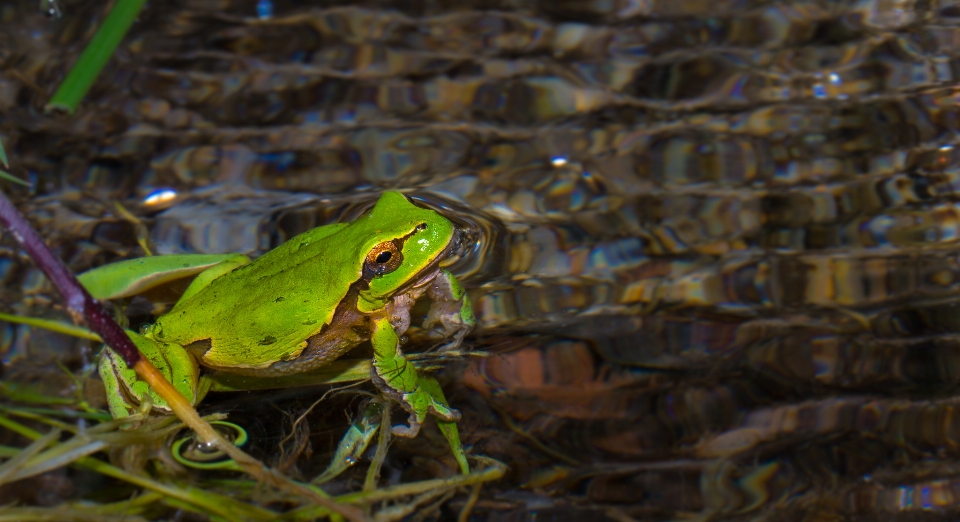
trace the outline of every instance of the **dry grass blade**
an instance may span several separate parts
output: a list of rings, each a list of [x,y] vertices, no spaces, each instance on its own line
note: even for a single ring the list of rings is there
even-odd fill
[[[8,481],[20,480],[51,471],[70,464],[82,458],[107,448],[107,443],[101,440],[89,440],[89,438],[80,436],[67,441],[37,455],[30,459],[18,470],[7,477]]]
[[[0,465],[0,485],[17,480],[16,476],[20,473],[30,459],[44,450],[52,443],[58,439],[61,433],[59,430],[52,430],[45,435],[39,438],[2,465]]]
[[[82,506],[63,506],[55,508],[42,508],[22,507],[0,508],[0,522],[124,522],[147,522],[144,518],[128,514],[107,515],[91,510],[84,512]]]
[[[145,476],[130,473],[92,457],[79,455],[87,449],[81,446],[77,448],[59,449],[55,447],[49,451],[58,451],[61,465],[70,460],[70,465],[79,467],[141,487],[158,495],[167,504],[178,503],[187,509],[204,515],[226,520],[274,520],[277,515],[268,510],[211,492],[193,488],[182,488],[175,485],[162,483]],[[7,418],[0,416],[0,423],[3,427],[30,439],[41,439],[40,433]],[[99,441],[114,439],[114,442],[130,438],[132,434],[128,432],[111,432],[95,436]],[[0,446],[0,456],[15,457],[21,453],[22,449]],[[57,456],[56,452],[50,455]],[[35,455],[34,460],[40,455]]]
[[[138,515],[154,507],[165,499],[162,495],[155,493],[145,493],[132,499],[114,503],[102,504],[92,504],[87,502],[69,503],[53,507],[0,507],[0,522],[13,521],[70,521],[85,522],[89,521],[120,522],[137,522],[147,520]]]
[[[422,510],[420,506],[432,502],[434,509],[438,503],[442,503],[452,497],[455,491],[451,490],[438,490],[436,491],[429,491],[415,497],[412,500],[385,508],[378,512],[375,517],[376,522],[391,522],[403,519]],[[425,507],[422,511],[431,511]]]
[[[397,502],[402,499],[424,495],[431,497],[466,486],[491,482],[502,478],[507,469],[506,465],[496,460],[485,457],[474,457],[478,464],[484,467],[467,475],[459,475],[445,479],[435,479],[377,489],[373,491],[346,494],[335,498],[338,502],[346,504],[362,504],[370,505],[380,502]],[[314,520],[330,513],[323,508],[311,507],[297,509],[285,514],[283,519],[300,521]]]
[[[20,480],[60,468],[71,464],[76,461],[93,454],[107,447],[106,443],[102,441],[85,441],[74,439],[58,445],[52,449],[38,455],[29,461],[28,465],[13,475],[10,480]]]

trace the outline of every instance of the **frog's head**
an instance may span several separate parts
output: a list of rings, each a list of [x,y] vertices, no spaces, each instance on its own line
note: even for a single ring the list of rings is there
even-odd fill
[[[371,212],[362,218],[372,233],[363,243],[368,247],[363,251],[362,276],[368,287],[360,291],[358,307],[361,311],[370,311],[381,308],[388,299],[435,269],[448,252],[455,240],[456,230],[451,222],[433,210],[417,207],[402,194],[395,192],[386,192],[380,198]]]

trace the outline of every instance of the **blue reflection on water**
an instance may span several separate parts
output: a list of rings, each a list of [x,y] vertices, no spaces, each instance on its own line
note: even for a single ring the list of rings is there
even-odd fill
[[[256,8],[258,18],[263,19],[268,19],[272,17],[273,13],[273,5],[271,0],[258,0]]]

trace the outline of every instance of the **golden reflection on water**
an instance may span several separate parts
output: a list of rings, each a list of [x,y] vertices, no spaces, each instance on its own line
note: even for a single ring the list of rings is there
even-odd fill
[[[465,280],[480,321],[470,343],[496,354],[447,377],[465,414],[464,435],[475,453],[496,456],[514,467],[508,494],[491,493],[487,510],[568,520],[601,514],[639,519],[892,520],[923,512],[935,521],[957,517],[955,392],[960,381],[957,300],[959,242],[956,63],[960,5],[952,1],[805,1],[593,0],[551,2],[369,2],[319,7],[244,1],[151,6],[78,115],[64,120],[40,115],[41,87],[58,78],[99,6],[78,5],[56,22],[20,5],[0,7],[0,130],[24,175],[38,181],[30,195],[29,214],[76,270],[139,253],[128,228],[103,202],[117,198],[147,219],[160,252],[263,252],[299,231],[358,215],[382,190],[401,188],[456,219],[467,233],[455,271]],[[54,302],[27,264],[5,242],[0,253],[1,305],[24,313]],[[12,369],[29,351],[19,329],[3,329],[0,344]]]

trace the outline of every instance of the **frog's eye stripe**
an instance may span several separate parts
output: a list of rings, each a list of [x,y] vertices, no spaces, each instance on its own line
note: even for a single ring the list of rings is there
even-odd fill
[[[401,265],[403,258],[400,248],[392,241],[385,241],[374,246],[366,257],[363,268],[363,274],[365,279],[369,279],[387,274],[395,270]]]

